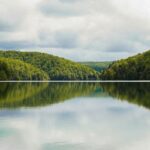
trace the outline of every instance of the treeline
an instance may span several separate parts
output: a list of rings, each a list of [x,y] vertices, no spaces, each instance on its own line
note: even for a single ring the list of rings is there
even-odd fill
[[[22,61],[8,58],[0,58],[0,80],[48,80],[49,78],[47,74],[43,71],[35,67],[30,64],[28,64]]]
[[[113,63],[109,68],[103,71],[101,75],[101,79],[108,80],[150,80],[150,50],[146,52],[145,53],[136,55],[137,56],[130,57],[126,59],[123,59]]]
[[[99,72],[103,72],[102,71],[107,69],[112,63],[111,61],[107,61],[103,62],[80,62],[78,63],[83,64]]]
[[[0,51],[0,80],[100,80],[98,79],[105,80],[150,80],[150,50],[142,54],[139,54],[135,56],[120,60],[112,63],[110,62],[105,63],[105,62],[100,63],[98,62],[86,62],[81,64],[62,58],[44,53],[32,52],[7,51]]]
[[[99,79],[99,73],[91,68],[85,65],[82,65],[78,63],[73,62],[69,60],[55,56],[44,53],[32,52],[27,52],[9,51],[0,51],[0,57],[11,58],[20,60],[30,64],[42,70],[48,74],[50,80],[95,80]]]

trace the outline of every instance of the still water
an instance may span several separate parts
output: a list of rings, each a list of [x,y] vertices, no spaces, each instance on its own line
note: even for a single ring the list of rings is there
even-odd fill
[[[150,83],[0,83],[0,149],[3,150],[149,150],[150,148]]]

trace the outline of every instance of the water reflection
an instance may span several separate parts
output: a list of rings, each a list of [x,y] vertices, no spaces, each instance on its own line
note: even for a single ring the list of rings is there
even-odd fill
[[[0,149],[5,150],[51,150],[130,150],[137,150],[150,149],[150,110],[144,108],[150,108],[149,103],[150,96],[149,91],[150,86],[149,83],[1,83],[0,88]],[[145,106],[140,108],[138,105]],[[125,102],[119,101],[121,100],[125,100]],[[9,109],[14,108],[16,109]]]
[[[87,96],[88,97],[108,97],[108,95],[117,99],[118,100],[123,100],[148,108],[150,108],[150,83],[0,83],[0,108],[14,108],[23,106],[26,107],[31,107],[48,105],[53,104],[67,100],[71,99],[71,98]]]
[[[7,107],[9,108],[19,106],[24,106],[24,100],[33,97],[41,92],[45,90],[48,85],[48,83],[41,84],[39,83],[0,83],[0,107],[2,108]]]
[[[120,100],[124,100],[129,102],[132,103],[136,104],[140,106],[143,106],[147,108],[150,108],[150,83],[147,82],[143,83],[140,82],[136,83],[127,82],[123,83],[107,83],[101,84],[104,90],[105,91],[111,96]]]

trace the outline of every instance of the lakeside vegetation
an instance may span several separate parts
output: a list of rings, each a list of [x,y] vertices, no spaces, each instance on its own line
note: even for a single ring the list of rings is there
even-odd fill
[[[0,80],[150,80],[150,50],[148,51],[126,59],[122,59],[114,62],[86,62],[78,63],[62,58],[48,54],[44,53],[34,52],[30,52],[8,51],[0,51]]]
[[[95,80],[99,79],[99,73],[96,71],[85,65],[82,65],[78,63],[62,58],[44,53],[32,52],[27,52],[9,51],[0,51],[0,57],[11,58],[20,60],[30,64],[38,68],[48,74],[50,80]]]
[[[48,80],[49,78],[47,74],[43,71],[35,67],[30,64],[26,63],[22,61],[8,58],[0,58],[0,80]]]
[[[123,59],[115,62],[111,65],[110,65],[108,69],[104,70],[101,75],[101,79],[106,80],[150,80],[150,50],[141,54],[139,54],[135,56],[127,58],[128,59]]]

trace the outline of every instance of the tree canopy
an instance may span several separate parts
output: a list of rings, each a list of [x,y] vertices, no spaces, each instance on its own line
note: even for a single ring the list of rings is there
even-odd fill
[[[44,53],[32,52],[27,52],[9,51],[0,51],[0,57],[18,59],[25,62],[30,64],[46,72],[51,80],[94,80],[99,79],[99,73],[91,68],[87,66],[79,64],[80,63],[73,62],[69,60],[55,56]]]
[[[49,78],[47,74],[43,71],[35,67],[30,64],[26,63],[22,61],[8,58],[0,58],[0,80],[48,80]]]
[[[130,58],[120,60],[115,62],[107,69],[103,71],[101,75],[101,79],[108,80],[150,80],[150,50],[146,52],[145,53],[136,55],[137,56],[129,57]]]

